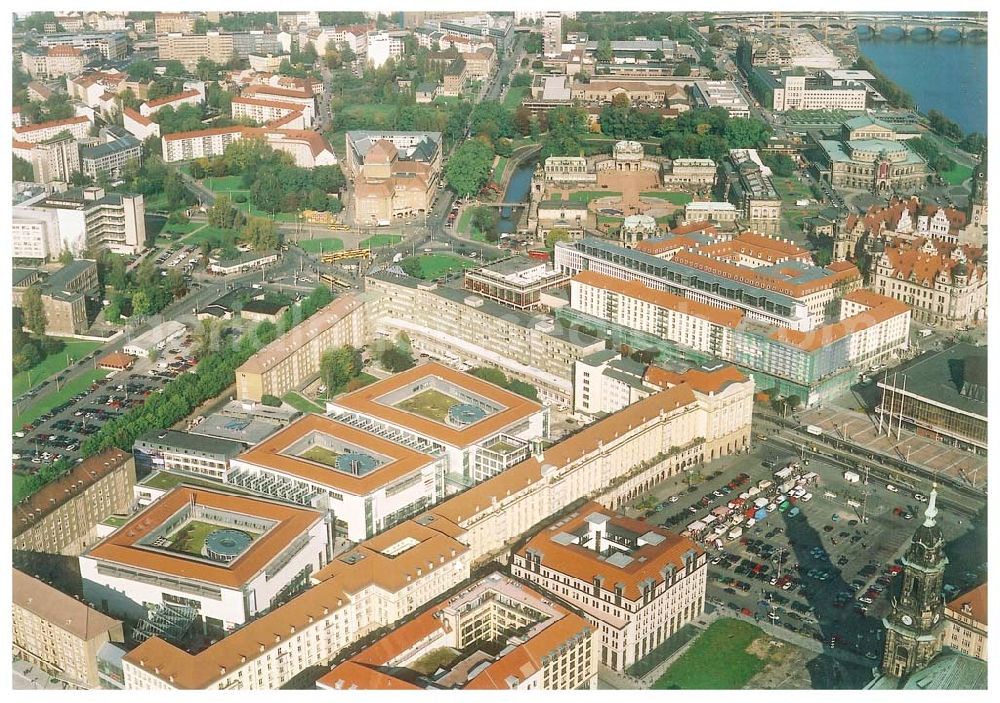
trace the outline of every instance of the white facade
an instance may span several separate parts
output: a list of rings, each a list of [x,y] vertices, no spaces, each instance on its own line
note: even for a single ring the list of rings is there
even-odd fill
[[[288,117],[294,113],[300,113],[303,117],[298,120],[299,124],[294,126],[290,123],[283,123],[282,126],[289,128],[301,128],[312,127],[311,114],[309,111],[310,119],[306,119],[306,115],[301,105],[277,101],[251,98],[234,98],[232,102],[232,118],[237,119],[249,119],[261,124],[267,123]]]
[[[660,389],[641,382],[641,378],[636,380],[628,379],[618,374],[606,374],[608,366],[622,357],[615,353],[613,357],[596,360],[591,358],[575,361],[573,411],[587,415],[612,414]]]
[[[92,123],[85,115],[66,119],[26,125],[14,129],[14,139],[18,141],[36,143],[48,140],[66,130],[78,140],[88,136]]]
[[[773,109],[777,112],[789,110],[830,110],[837,109],[855,111],[865,110],[866,104],[867,88],[861,83],[846,84],[839,87],[827,87],[815,89],[806,88],[806,76],[784,76],[783,87],[776,87],[773,92]]]
[[[176,321],[166,321],[128,342],[123,348],[124,353],[140,357],[147,357],[151,351],[163,349],[172,341],[186,334],[186,328],[184,324]]]
[[[397,60],[403,56],[404,46],[402,39],[391,35],[387,32],[369,33],[367,39],[367,61],[375,68],[380,68],[390,59]]]
[[[685,205],[684,217],[685,223],[704,221],[723,223],[728,222],[735,222],[738,212],[734,204],[724,201],[719,202],[713,201],[711,202],[692,202]]]

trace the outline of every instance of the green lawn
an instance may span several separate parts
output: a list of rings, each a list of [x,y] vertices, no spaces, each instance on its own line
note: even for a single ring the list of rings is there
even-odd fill
[[[164,228],[162,232],[172,234],[180,234],[185,235],[193,232],[204,226],[204,223],[192,222],[187,222],[185,223],[168,223]]]
[[[732,619],[721,619],[711,624],[686,652],[670,666],[660,679],[653,684],[653,689],[740,689],[764,667],[764,661],[745,651],[753,641],[765,635],[762,630],[749,622]]]
[[[168,538],[172,540],[166,549],[196,556],[200,556],[207,536],[216,530],[224,529],[222,525],[196,520],[191,520],[175,534]],[[260,535],[242,529],[253,539]]]
[[[421,272],[421,277],[426,280],[432,280],[451,272],[477,266],[476,262],[449,254],[425,254],[417,257],[420,264]]]
[[[344,250],[344,243],[340,238],[333,237],[322,238],[297,241],[297,244],[305,251],[309,253],[326,253]]]
[[[327,448],[319,446],[314,446],[298,455],[302,458],[320,463],[328,466],[335,467],[337,458],[342,455]]]
[[[359,247],[364,248],[376,248],[396,245],[403,240],[403,236],[394,234],[377,234],[359,242]]]
[[[214,192],[221,192],[236,191],[246,193],[250,191],[243,186],[242,176],[224,176],[222,177],[206,177],[203,181],[203,186]]]
[[[470,232],[472,212],[472,208],[465,208],[459,217],[456,229],[459,234],[466,234]]]
[[[117,528],[123,526],[127,521],[128,523],[129,518],[123,517],[112,516],[105,519],[103,523]]]
[[[96,380],[107,376],[108,371],[99,369],[93,370],[85,371],[81,376],[62,386],[58,392],[51,393],[42,399],[29,405],[18,415],[15,411],[14,424],[18,427],[27,424],[32,424],[41,416],[55,406],[60,405],[87,388]]]
[[[597,224],[602,225],[606,224],[619,226],[623,224],[625,218],[599,214],[597,217]]]
[[[419,415],[438,422],[444,422],[450,408],[458,403],[455,398],[435,389],[429,389],[396,404],[396,408]]]
[[[499,156],[497,158],[497,162],[493,170],[491,178],[495,182],[499,183],[502,178],[508,159],[507,157]]]
[[[561,201],[562,197],[562,193],[560,192],[555,192],[557,193],[552,193],[549,198],[550,200],[555,201]]]
[[[438,95],[432,102],[431,104],[438,105],[445,105],[443,106],[455,105],[461,102],[463,100],[458,96],[448,96]]]
[[[948,171],[943,172],[939,174],[944,181],[950,185],[959,185],[972,176],[972,170],[970,167],[956,163],[954,168]]]
[[[449,647],[440,647],[429,652],[419,657],[416,661],[412,662],[408,668],[421,673],[426,676],[430,676],[440,668],[445,667],[455,661],[459,655],[459,651]]]
[[[29,477],[14,472],[13,477],[13,504],[15,505],[30,494],[25,489],[25,483]]]
[[[503,106],[507,109],[513,110],[519,107],[525,95],[530,93],[530,86],[521,86],[519,87],[510,87],[508,90],[503,102]]]
[[[692,201],[692,196],[686,193],[678,192],[671,192],[651,191],[640,193],[641,197],[655,198],[668,201],[675,205],[684,206]]]
[[[155,211],[164,211],[168,209],[167,206],[168,201],[165,192],[158,192],[156,194],[144,197],[144,206],[147,213]]]
[[[599,198],[621,196],[622,192],[604,191],[579,191],[571,194],[570,193],[569,200],[577,202],[589,203],[592,200]]]
[[[776,189],[785,204],[794,204],[796,200],[813,198],[813,194],[807,185],[795,177],[784,177],[774,176],[772,179]]]
[[[207,225],[202,228],[185,237],[182,241],[187,244],[199,246],[204,242],[208,242],[213,248],[220,247],[227,243],[235,244],[239,234],[237,230],[229,230],[208,226]]]
[[[324,413],[326,408],[293,391],[286,394],[282,398],[283,401],[291,405],[297,410],[308,413]]]
[[[67,368],[67,353],[71,361],[79,360],[103,345],[99,342],[71,339],[64,339],[66,346],[63,351],[53,355],[49,355],[29,371],[18,373],[13,376],[12,394],[15,398],[20,395]]]

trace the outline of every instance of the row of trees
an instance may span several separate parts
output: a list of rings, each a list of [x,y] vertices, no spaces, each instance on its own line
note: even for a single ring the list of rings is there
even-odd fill
[[[183,374],[166,385],[161,393],[148,396],[144,404],[132,409],[107,423],[83,443],[82,452],[85,458],[114,446],[129,452],[137,437],[153,428],[169,427],[183,419],[202,403],[218,395],[233,383],[235,369],[261,348],[295,325],[308,318],[333,298],[328,290],[321,286],[287,313],[280,327],[266,321],[260,323],[229,347],[221,342],[228,337],[223,334],[214,335],[216,348],[201,355],[196,372]]]
[[[125,259],[120,255],[104,250],[97,258],[99,283],[110,304],[104,308],[103,315],[108,322],[119,323],[122,316],[146,316],[158,313],[174,300],[186,294],[187,288],[182,271],[176,268],[168,269],[163,276],[152,258],[148,258],[132,271],[128,271]]]
[[[62,340],[44,335],[33,337],[19,327],[13,327],[13,369],[14,373],[30,370],[42,361],[48,356],[59,353],[65,349],[65,344]],[[22,313],[22,317],[26,320],[26,316]]]
[[[519,380],[507,377],[503,372],[496,368],[492,367],[476,367],[469,371],[470,374],[522,396],[537,401],[538,399],[538,392],[535,386]]]
[[[347,344],[343,346],[328,350],[321,355],[320,366],[320,376],[327,390],[327,396],[331,397],[345,390],[351,391],[359,387],[361,382],[357,379],[363,368],[362,351]]]
[[[926,137],[913,138],[906,143],[917,153],[924,157],[931,168],[940,173],[948,171],[955,167],[955,162],[941,152],[937,143]]]

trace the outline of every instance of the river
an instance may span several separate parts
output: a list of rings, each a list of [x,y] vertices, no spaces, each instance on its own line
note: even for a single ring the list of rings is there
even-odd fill
[[[919,111],[926,114],[930,109],[936,109],[958,124],[966,132],[979,132],[985,134],[987,130],[987,77],[988,45],[984,42],[934,41],[907,39],[874,38],[870,35],[859,35],[860,50],[868,58],[889,78],[911,94]]]
[[[532,159],[518,167],[509,182],[508,186],[502,202],[523,202],[527,204],[531,181],[534,171],[536,161]],[[515,215],[520,215],[519,208],[517,213],[512,212],[516,208],[504,207],[501,211],[501,218],[497,227],[497,233],[511,233],[516,231],[518,219]]]

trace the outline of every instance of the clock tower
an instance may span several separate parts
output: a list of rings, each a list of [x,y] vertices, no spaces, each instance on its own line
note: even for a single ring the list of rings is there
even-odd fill
[[[883,621],[886,632],[881,668],[884,675],[902,680],[916,671],[925,667],[942,649],[944,628],[942,588],[945,567],[948,561],[944,553],[944,541],[941,528],[936,524],[936,484],[931,491],[923,522],[918,528],[903,558],[902,589],[890,612]]]

